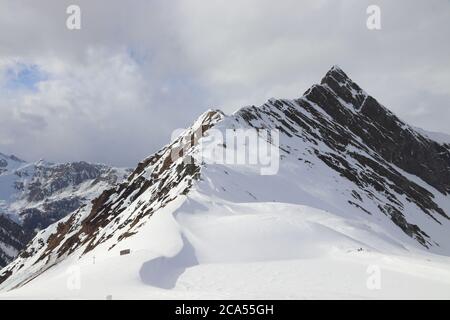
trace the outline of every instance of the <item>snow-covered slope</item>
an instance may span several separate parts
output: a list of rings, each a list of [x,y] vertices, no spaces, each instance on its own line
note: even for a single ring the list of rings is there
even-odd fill
[[[34,163],[28,163],[14,156],[7,156],[0,153],[0,215],[2,215],[5,239],[18,237],[24,241],[15,241],[11,248],[6,249],[0,251],[9,251],[8,256],[11,258],[33,237],[36,232],[59,220],[63,217],[89,202],[104,190],[125,179],[131,170],[119,168],[113,168],[105,165],[82,162],[55,164],[41,160]],[[18,229],[24,236],[17,234]],[[5,247],[5,242],[0,246]],[[0,260],[0,266],[4,265]]]
[[[229,116],[215,110],[208,110],[187,130],[158,152],[141,162],[127,180],[118,186],[105,191],[91,203],[39,233],[17,259],[0,272],[0,297],[59,298],[103,298],[109,295],[121,298],[450,298],[450,146],[433,140],[403,122],[364,91],[337,67],[333,67],[318,84],[311,87],[301,98],[293,100],[272,99],[260,107],[246,107]],[[225,162],[216,161],[230,149],[255,153],[254,147],[245,139],[234,142],[216,140],[217,136],[226,137],[229,131],[257,130],[259,142],[267,142],[279,152],[279,163],[274,174],[261,175],[264,164]],[[262,133],[278,129],[279,140]],[[374,286],[370,283],[373,273],[380,276],[380,282]],[[132,253],[121,255],[121,251],[127,249]]]

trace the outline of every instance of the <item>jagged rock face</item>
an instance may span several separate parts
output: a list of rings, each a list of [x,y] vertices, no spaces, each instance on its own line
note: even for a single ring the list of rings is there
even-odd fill
[[[0,284],[24,268],[28,276],[18,282],[12,282],[15,286],[20,285],[54,265],[69,255],[79,257],[100,247],[109,251],[121,241],[138,233],[141,226],[150,221],[152,216],[165,207],[195,190],[208,196],[228,199],[226,188],[235,188],[241,202],[274,201],[302,204],[305,198],[297,200],[298,194],[315,197],[315,206],[328,201],[328,206],[318,208],[324,210],[333,209],[342,214],[353,214],[377,221],[385,221],[406,239],[423,248],[432,248],[440,245],[428,232],[430,223],[445,228],[448,224],[448,207],[441,204],[449,204],[450,145],[433,141],[401,121],[364,91],[337,67],[333,67],[319,84],[312,86],[301,98],[293,100],[273,99],[260,107],[245,107],[229,117],[218,111],[209,111],[202,115],[193,126],[174,141],[140,163],[128,179],[116,187],[105,190],[89,204],[39,233],[15,261],[0,272]],[[193,160],[199,147],[198,141],[212,128],[220,130],[243,128],[276,129],[280,132],[280,172],[271,178],[256,178],[231,166],[211,165]],[[330,203],[329,196],[324,196],[320,189],[328,187],[319,183],[332,184],[336,195],[331,201],[339,200],[338,204]],[[271,192],[275,186],[286,189],[282,192]],[[426,219],[422,226],[413,216]],[[227,148],[226,144],[213,144],[216,148]],[[225,189],[222,184],[226,179],[229,183]]]
[[[0,174],[6,171],[6,166],[7,168],[8,163],[5,159],[0,159]]]
[[[61,219],[70,213],[74,211],[84,204],[84,200],[78,197],[69,197],[53,201],[45,202],[42,204],[41,208],[27,208],[21,211],[20,214],[23,218],[22,226],[24,230],[27,234],[33,234],[36,230],[40,230],[45,228],[49,225]]]
[[[386,161],[391,162],[406,171],[419,177],[438,190],[445,194],[450,194],[450,145],[443,145],[424,137],[400,120],[392,113],[378,103],[376,99],[366,94],[341,70],[337,68],[332,68],[321,81],[321,86],[315,86],[305,94],[305,98],[321,107],[338,123],[343,126],[362,139],[365,145],[379,153]],[[342,101],[352,106],[357,112],[352,112],[344,105]]]
[[[29,191],[26,199],[31,202],[41,201],[55,193],[70,186],[79,185],[86,181],[98,179],[109,180],[113,183],[117,180],[117,176],[112,175],[106,176],[101,176],[110,168],[100,165],[94,165],[84,162],[77,162],[75,163],[61,164],[50,166],[39,164],[35,167],[33,179],[28,186]],[[27,171],[17,171],[17,175],[27,174]]]
[[[80,162],[54,165],[40,162],[35,166],[30,181],[24,186],[21,181],[20,188],[23,192],[22,198],[27,206],[18,210],[19,215],[27,232],[32,232],[36,229],[40,230],[57,221],[68,214],[74,211],[97,195],[99,191],[116,184],[125,178],[128,173],[126,170],[119,170],[103,165]],[[16,171],[16,175],[20,177],[25,177],[29,176],[29,168]],[[57,196],[62,193],[66,193],[64,196]]]
[[[16,241],[15,251],[23,249],[24,245],[35,235],[36,231],[43,229],[84,205],[88,203],[102,191],[124,180],[131,171],[126,169],[117,169],[104,165],[79,162],[60,164],[54,164],[43,161],[35,163],[28,163],[13,156],[0,155],[4,170],[0,175],[0,208],[1,212],[14,218],[25,235],[25,243]]]
[[[9,263],[15,258],[17,254],[26,244],[30,239],[23,230],[20,225],[17,224],[4,216],[0,215],[0,266],[4,266]]]
[[[41,161],[35,164],[26,164],[10,172],[8,176],[4,175],[0,179],[9,178],[9,182],[13,176],[12,186],[13,191],[3,208],[4,211],[11,215],[17,215],[28,232],[37,229],[41,229],[58,220],[79,207],[98,194],[98,190],[113,185],[122,180],[128,175],[130,171],[112,168],[104,165],[80,162],[61,164],[53,164]]]

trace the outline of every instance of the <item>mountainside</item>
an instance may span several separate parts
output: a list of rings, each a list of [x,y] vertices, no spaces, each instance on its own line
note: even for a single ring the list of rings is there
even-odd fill
[[[24,231],[20,225],[9,219],[1,215],[0,216],[0,266],[5,266],[10,262],[16,257],[19,250],[25,247],[30,238]]]
[[[39,230],[43,229],[89,202],[102,191],[123,180],[130,173],[125,169],[113,168],[105,165],[80,162],[57,164],[50,163],[42,160],[35,163],[28,163],[14,156],[7,156],[0,153],[0,214],[2,218],[0,225],[3,229],[4,237],[0,241],[1,249],[0,254],[4,254],[2,251],[9,252],[7,261],[14,257],[35,234]],[[5,266],[4,262],[0,261],[0,266]],[[12,240],[7,242],[8,237]]]
[[[169,144],[140,163],[126,181],[103,192],[91,202],[39,233],[17,259],[0,272],[0,288],[9,297],[46,294],[42,288],[50,286],[57,297],[103,297],[111,293],[121,296],[164,298],[209,297],[227,298],[246,297],[298,298],[311,297],[391,297],[420,296],[425,288],[437,297],[449,297],[450,287],[450,194],[450,144],[406,124],[359,87],[339,67],[332,67],[318,85],[313,85],[299,100],[272,99],[260,107],[244,107],[228,117],[218,110],[208,110],[188,129]],[[371,291],[365,287],[366,267],[375,265],[383,269],[387,291]],[[74,291],[68,287],[64,275],[73,265],[81,269],[83,286]],[[252,156],[258,158],[261,146],[267,145],[272,154],[271,163],[251,162]],[[233,161],[220,161],[227,152],[234,154]],[[217,139],[230,136],[230,132],[238,135],[234,141]],[[257,132],[254,142],[246,133]],[[127,249],[132,252],[121,257],[121,251]]]

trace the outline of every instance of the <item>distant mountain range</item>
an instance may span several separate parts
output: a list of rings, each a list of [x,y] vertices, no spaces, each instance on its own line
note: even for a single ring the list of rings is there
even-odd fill
[[[4,266],[13,259],[16,255],[37,232],[64,217],[89,202],[105,189],[109,188],[124,179],[129,173],[126,169],[109,167],[105,165],[80,162],[57,164],[50,163],[42,160],[34,163],[28,163],[13,155],[9,156],[0,153],[0,266]]]

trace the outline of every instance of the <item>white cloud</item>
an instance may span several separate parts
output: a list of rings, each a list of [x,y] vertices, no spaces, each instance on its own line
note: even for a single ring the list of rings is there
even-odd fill
[[[62,160],[67,152],[77,159],[90,158],[90,152],[102,152],[101,143],[123,145],[136,134],[144,134],[140,128],[145,126],[145,117],[151,118],[151,111],[148,107],[151,96],[151,88],[147,88],[139,66],[124,52],[112,55],[104,50],[88,49],[84,59],[78,63],[66,64],[58,59],[32,62],[38,64],[42,70],[48,74],[48,78],[38,83],[35,90],[12,92],[1,100],[0,109],[2,114],[0,132],[1,141],[12,141],[17,152],[27,154],[50,154]],[[103,161],[110,162],[123,161],[123,151],[117,151],[114,155],[96,155]],[[118,157],[112,160],[108,156]]]
[[[18,62],[37,65],[47,76],[36,84],[35,90],[20,89],[0,94],[0,151],[16,153],[31,160],[44,156],[52,160],[82,159],[131,165],[169,141],[171,129],[188,125],[207,107],[220,107],[229,112],[248,104],[260,104],[270,97],[298,97],[311,85],[319,80],[331,65],[338,64],[359,84],[402,118],[426,129],[450,132],[447,121],[450,117],[450,45],[448,41],[450,26],[450,3],[446,1],[376,1],[381,8],[382,30],[370,32],[366,27],[366,8],[372,1],[341,0],[301,1],[244,0],[237,2],[214,0],[134,1],[125,5],[123,1],[87,0],[76,1],[82,11],[82,30],[69,32],[65,27],[65,9],[72,1],[26,1],[0,0],[0,30],[7,30],[0,35],[0,69],[4,71]],[[0,72],[0,87],[5,88],[8,79]]]

